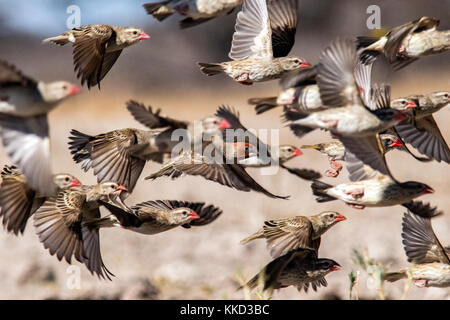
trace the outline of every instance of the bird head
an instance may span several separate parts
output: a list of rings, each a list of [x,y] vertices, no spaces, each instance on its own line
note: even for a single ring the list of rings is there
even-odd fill
[[[281,163],[283,163],[297,156],[303,155],[300,149],[290,145],[281,145],[279,148],[279,158]]]
[[[103,196],[116,195],[120,196],[122,192],[126,192],[128,191],[126,187],[117,183],[113,182],[102,182],[96,186],[98,189],[98,193]]]
[[[128,45],[131,45],[140,41],[143,40],[150,38],[150,36],[141,29],[132,27],[128,27],[123,29],[123,33],[122,40],[124,42]]]
[[[310,217],[311,222],[312,222],[315,233],[320,235],[324,233],[338,222],[346,220],[346,217],[337,212],[331,211],[326,211],[322,212],[317,215]]]
[[[52,102],[54,103],[62,100],[70,96],[75,95],[81,92],[78,86],[65,81],[55,81],[57,82],[46,83],[42,83],[42,82],[38,84],[38,88],[43,98],[47,102]]]
[[[283,69],[283,70],[288,71],[298,69],[308,68],[312,66],[309,63],[302,59],[297,57],[283,57],[285,58],[280,58],[280,62]]]
[[[338,263],[333,260],[329,259],[321,258],[322,259],[317,259],[314,263],[314,270],[324,275],[328,274],[328,273],[333,271],[337,271],[341,269],[341,267]]]
[[[171,224],[178,225],[182,225],[191,222],[192,220],[199,219],[200,217],[196,212],[189,208],[179,208],[172,210],[170,213],[169,220]]]
[[[404,190],[406,190],[412,195],[417,196],[434,193],[434,190],[429,186],[423,183],[413,181],[409,181],[401,184]]]
[[[53,180],[56,186],[60,189],[65,189],[71,187],[75,187],[80,186],[82,185],[80,181],[76,178],[73,176],[69,174],[58,174],[54,176]]]
[[[400,110],[405,110],[412,109],[418,107],[418,102],[414,99],[403,98],[400,98],[392,100],[390,106],[395,109]]]
[[[446,91],[439,91],[431,93],[428,95],[434,106],[442,106],[442,107],[446,105],[450,102],[450,92]]]
[[[395,148],[399,148],[403,147],[403,144],[401,140],[394,135],[388,134],[380,134],[380,138],[383,146],[384,151],[386,152],[390,150]]]

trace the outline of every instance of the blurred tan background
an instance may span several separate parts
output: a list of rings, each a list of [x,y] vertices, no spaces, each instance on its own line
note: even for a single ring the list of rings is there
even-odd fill
[[[265,219],[314,214],[327,210],[337,210],[349,219],[340,223],[323,237],[319,256],[337,260],[344,268],[327,276],[329,286],[307,294],[288,288],[275,293],[272,299],[349,299],[349,271],[361,269],[352,262],[351,255],[352,248],[367,249],[370,256],[390,266],[391,270],[406,267],[407,263],[400,236],[403,207],[357,210],[352,209],[339,202],[315,203],[308,182],[282,171],[275,176],[259,176],[259,170],[248,170],[269,191],[282,195],[292,195],[289,201],[270,199],[261,194],[240,192],[197,177],[187,177],[174,181],[163,178],[152,182],[143,180],[145,175],[158,169],[158,164],[148,163],[134,193],[127,202],[131,204],[153,199],[175,199],[213,203],[225,212],[215,223],[201,228],[177,229],[155,236],[145,236],[118,229],[101,230],[101,249],[105,264],[116,276],[112,282],[97,280],[81,265],[81,289],[69,289],[66,284],[68,279],[67,264],[49,255],[38,240],[30,220],[23,237],[15,237],[0,230],[0,299],[92,298],[96,299],[135,298],[170,299],[242,299],[244,293],[236,291],[238,275],[243,274],[247,280],[271,260],[262,240],[241,247],[239,241],[259,228]],[[102,23],[142,27],[152,38],[126,50],[102,83],[102,89],[83,90],[82,94],[67,101],[51,113],[50,120],[54,171],[74,173],[85,184],[96,183],[92,172],[84,173],[72,160],[67,146],[69,130],[73,128],[89,134],[97,134],[120,128],[130,127],[143,128],[126,112],[125,101],[133,99],[163,110],[165,114],[182,120],[195,120],[214,113],[219,104],[229,104],[239,109],[242,122],[250,128],[280,128],[281,143],[300,145],[328,141],[328,133],[315,132],[300,140],[284,127],[276,110],[257,117],[246,101],[251,97],[275,95],[278,90],[277,82],[263,83],[248,87],[239,85],[224,76],[208,78],[197,69],[196,61],[214,62],[227,60],[236,12],[188,30],[178,30],[176,15],[159,24],[140,7],[144,1],[20,1],[0,1],[0,58],[13,63],[29,76],[46,81],[62,79],[78,83],[73,70],[71,48],[40,44],[42,39],[65,31],[66,7],[74,3],[81,7],[81,24]],[[372,4],[380,5],[382,27],[396,26],[424,15],[440,18],[442,30],[450,27],[450,2],[439,0],[362,1],[300,0],[300,13],[296,44],[292,52],[315,64],[322,49],[337,36],[368,35],[366,8]],[[444,210],[448,214],[433,220],[433,227],[442,243],[450,245],[450,181],[450,169],[447,164],[434,162],[423,164],[403,153],[394,150],[387,157],[393,174],[401,181],[414,180],[429,184],[436,190],[435,194],[420,198]],[[392,84],[393,97],[439,90],[450,90],[450,53],[423,59],[396,73],[381,61],[376,62],[375,79]],[[314,168],[322,173],[328,168],[327,158],[313,151],[304,150],[304,155],[287,163],[292,167]],[[412,287],[405,297],[411,299],[450,299],[450,289],[421,289]],[[435,115],[445,139],[450,140],[450,112],[448,107]],[[360,298],[372,299],[377,296],[376,290],[366,283],[366,273],[362,271],[359,289]],[[386,297],[392,299],[401,299],[405,282],[385,285]],[[345,168],[339,179],[323,178],[326,182],[334,184],[347,181]],[[9,159],[1,149],[0,164],[10,164]]]

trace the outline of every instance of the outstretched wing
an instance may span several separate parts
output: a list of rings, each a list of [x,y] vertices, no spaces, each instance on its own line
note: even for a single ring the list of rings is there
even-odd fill
[[[235,32],[233,35],[232,45],[229,57],[234,60],[246,59],[250,57],[269,58],[273,58],[272,43],[272,35],[268,11],[267,9],[266,0],[245,0],[243,4],[242,9],[237,16],[235,28]]]
[[[267,8],[271,25],[272,35],[272,45],[273,55],[275,58],[280,57],[284,57],[288,55],[294,45],[297,23],[297,18],[298,0],[268,0]]]

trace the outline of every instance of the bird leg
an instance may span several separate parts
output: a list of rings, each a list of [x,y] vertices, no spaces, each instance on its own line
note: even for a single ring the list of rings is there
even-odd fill
[[[364,190],[363,188],[357,188],[359,189],[354,189],[344,192],[348,195],[350,195],[355,199],[360,198],[364,196]]]
[[[414,279],[413,282],[415,286],[416,284],[416,286],[421,288],[426,287],[427,287],[427,280],[421,279]]]
[[[244,85],[252,85],[252,82],[247,81],[249,80],[249,75],[248,73],[244,73],[235,78],[236,81]]]
[[[325,174],[328,178],[329,177],[335,178],[339,176],[339,171],[331,169],[330,169],[326,171]]]
[[[331,168],[335,170],[339,173],[343,168],[343,166],[339,163],[337,161],[331,160],[330,161]]]
[[[365,206],[361,205],[354,204],[348,203],[346,203],[347,205],[355,209],[361,210],[365,208]]]

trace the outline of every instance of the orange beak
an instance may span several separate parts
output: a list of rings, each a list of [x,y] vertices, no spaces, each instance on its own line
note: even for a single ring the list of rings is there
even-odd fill
[[[345,216],[339,214],[335,219],[336,223],[337,222],[343,221],[347,219]]]
[[[75,178],[75,179],[72,180],[70,186],[71,187],[81,186],[82,185],[80,181],[79,180]]]
[[[79,87],[75,85],[72,85],[69,90],[68,93],[70,95],[74,95],[80,93],[81,91]]]
[[[121,185],[120,185],[116,188],[116,192],[119,196],[122,192],[123,191],[128,192],[128,190],[125,186]]]
[[[143,32],[141,32],[139,36],[139,40],[142,40],[150,38],[150,37],[147,33]]]
[[[189,216],[188,219],[191,220],[199,219],[200,217],[195,211],[191,211]]]

